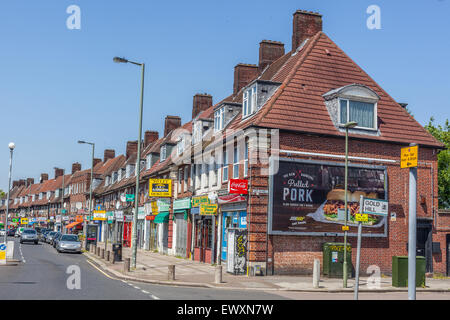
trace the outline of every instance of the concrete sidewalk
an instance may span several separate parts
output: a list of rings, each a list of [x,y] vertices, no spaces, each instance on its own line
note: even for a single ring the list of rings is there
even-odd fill
[[[223,264],[222,283],[215,283],[216,266],[144,250],[138,249],[136,269],[129,272],[124,272],[124,261],[112,263],[90,252],[83,253],[110,275],[116,278],[157,284],[200,287],[254,290],[262,290],[266,291],[275,290],[315,292],[353,292],[355,280],[349,278],[347,288],[342,288],[342,279],[327,278],[321,277],[320,284],[318,289],[313,288],[312,276],[259,276],[233,275],[226,272],[226,265]],[[388,277],[382,277],[378,288],[371,288],[367,281],[368,276],[360,276],[359,292],[392,292],[407,291],[407,287],[400,288],[392,287],[392,279]],[[432,292],[450,292],[450,278],[435,279],[426,278],[426,288],[417,288],[417,292],[423,291]],[[168,265],[175,265],[175,280],[168,280]],[[124,246],[122,255],[123,259],[131,256],[131,249]],[[98,247],[104,248],[104,243],[98,243]],[[107,249],[111,251],[111,245],[108,245]]]

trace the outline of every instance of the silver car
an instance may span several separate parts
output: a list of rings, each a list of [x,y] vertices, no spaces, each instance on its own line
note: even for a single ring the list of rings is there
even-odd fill
[[[81,243],[79,240],[77,235],[67,234],[63,235],[62,235],[56,245],[56,250],[59,252],[72,252],[81,253]]]
[[[20,242],[21,244],[25,242],[33,242],[36,244],[38,244],[38,238],[36,230],[32,229],[24,229],[21,234],[20,237]]]

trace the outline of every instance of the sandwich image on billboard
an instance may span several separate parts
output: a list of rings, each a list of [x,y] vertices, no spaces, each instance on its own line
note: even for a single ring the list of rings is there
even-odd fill
[[[327,233],[342,233],[342,227],[345,223],[345,168],[343,164],[338,163],[303,160],[281,159],[271,158],[271,165],[278,160],[278,171],[270,176],[269,203],[269,231],[273,234],[294,234],[323,235]],[[385,200],[386,194],[386,168],[381,166],[353,165],[348,166],[347,206],[348,210],[347,224],[350,228],[350,232],[357,232],[358,222],[355,215],[360,213],[360,197]],[[362,221],[363,233],[375,236],[386,236],[387,232],[385,216],[373,214],[369,214],[367,221]]]

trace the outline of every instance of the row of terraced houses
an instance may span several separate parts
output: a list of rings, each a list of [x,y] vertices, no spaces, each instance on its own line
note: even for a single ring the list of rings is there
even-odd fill
[[[363,225],[361,268],[377,264],[383,273],[391,274],[392,256],[407,255],[408,227],[408,169],[400,169],[400,149],[412,143],[419,145],[417,210],[418,254],[426,257],[428,272],[447,273],[450,236],[450,217],[437,211],[437,154],[443,147],[405,110],[405,105],[397,102],[367,74],[322,31],[322,16],[317,13],[298,10],[293,15],[292,51],[286,52],[282,42],[265,40],[259,43],[259,64],[240,63],[234,67],[234,82],[231,94],[215,104],[210,94],[196,94],[193,98],[192,119],[184,124],[179,116],[166,116],[162,135],[155,131],[145,131],[140,156],[141,172],[136,172],[138,141],[127,141],[125,155],[116,155],[114,150],[104,150],[104,159],[95,159],[93,170],[93,208],[99,205],[110,215],[112,224],[102,220],[91,220],[98,228],[98,239],[122,241],[125,246],[130,246],[134,202],[126,202],[126,195],[135,193],[136,173],[140,177],[137,243],[140,248],[208,263],[226,263],[228,271],[237,273],[290,274],[311,273],[314,259],[322,259],[324,243],[338,243],[343,241],[342,224],[342,194],[344,174],[345,134],[344,124],[355,120],[359,125],[349,130],[349,203],[356,209],[361,196],[388,200],[388,216],[372,216]],[[82,170],[80,163],[73,163],[71,172],[55,169],[53,180],[43,172],[38,182],[30,178],[14,182],[10,191],[10,217],[23,216],[43,224],[62,221],[74,228],[79,228],[75,217],[89,214],[90,168]],[[171,179],[171,197],[150,197],[149,192],[151,179]],[[355,247],[357,226],[351,216],[349,222],[350,244]],[[3,197],[0,209],[3,219],[6,211],[6,197]],[[201,210],[204,204],[212,204],[212,211],[206,214]]]

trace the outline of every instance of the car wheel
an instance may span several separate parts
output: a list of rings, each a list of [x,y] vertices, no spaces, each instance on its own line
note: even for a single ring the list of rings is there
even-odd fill
[[[36,246],[38,243],[38,241],[33,242],[35,243]]]
[[[23,244],[23,241],[20,241],[20,244]]]

